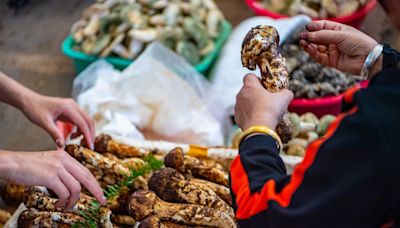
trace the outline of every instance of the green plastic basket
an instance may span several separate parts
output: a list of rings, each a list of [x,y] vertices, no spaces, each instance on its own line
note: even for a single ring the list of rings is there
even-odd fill
[[[73,49],[73,47],[75,44],[73,38],[69,35],[63,42],[61,47],[64,54],[69,57],[72,58],[75,66],[76,72],[79,73],[82,71],[93,62],[101,58],[90,55],[84,53]],[[216,39],[215,49],[209,54],[202,59],[200,63],[193,67],[199,72],[205,74],[211,67],[220,52],[222,48],[224,43],[230,35],[232,28],[231,24],[227,21],[224,21],[222,25],[222,30],[220,36]],[[123,70],[134,61],[122,58],[109,56],[104,59],[113,65],[116,69]]]

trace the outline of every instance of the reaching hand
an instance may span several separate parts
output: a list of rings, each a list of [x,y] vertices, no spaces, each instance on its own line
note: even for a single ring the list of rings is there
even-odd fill
[[[0,167],[0,179],[5,179],[10,182],[27,186],[44,186],[52,190],[60,197],[56,205],[61,208],[72,208],[79,199],[81,190],[81,184],[87,188],[100,203],[107,204],[101,188],[96,180],[89,170],[83,166],[68,154],[64,151],[58,149],[57,151],[39,152],[12,152],[0,151],[0,157],[3,164]]]
[[[336,68],[341,71],[347,72],[352,74],[359,75],[361,71],[363,64],[371,50],[378,44],[375,40],[353,27],[334,22],[322,20],[323,21],[318,21],[312,22],[306,26],[307,32],[303,32],[300,36],[300,44],[307,53],[315,60],[321,64]],[[381,63],[379,68],[379,62],[373,73],[380,71]]]
[[[75,124],[78,128],[78,132],[74,135],[77,136],[83,133],[87,145],[93,149],[93,143],[95,135],[95,131],[94,124],[91,118],[71,99],[55,98],[35,94],[26,103],[23,108],[23,111],[28,118],[34,123],[40,126],[48,132],[55,141],[59,147],[63,147],[64,143],[63,135],[56,125],[56,121],[59,120],[65,122],[69,122]]]
[[[280,119],[286,112],[289,104],[293,98],[293,93],[289,90],[285,89],[276,93],[270,93],[263,87],[259,79],[253,74],[249,74],[244,77],[244,85],[240,91],[236,98],[235,115],[235,121],[243,131],[253,126],[258,125],[266,126],[275,129]]]

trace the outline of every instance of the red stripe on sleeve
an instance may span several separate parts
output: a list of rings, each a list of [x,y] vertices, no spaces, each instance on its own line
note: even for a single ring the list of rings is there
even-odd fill
[[[354,96],[356,92],[357,92],[361,89],[366,88],[369,86],[369,81],[364,81],[354,86],[346,91],[343,96],[343,100],[345,103],[349,103],[349,104],[353,103]]]
[[[305,172],[310,168],[314,161],[321,145],[333,135],[339,126],[343,118],[356,112],[358,108],[354,108],[346,113],[341,114],[330,126],[326,135],[308,146],[304,161],[296,167],[288,184],[284,187],[280,193],[276,193],[276,184],[275,180],[271,179],[265,184],[261,191],[253,194],[250,192],[249,181],[241,160],[240,155],[236,157],[232,163],[230,172],[231,176],[231,182],[232,190],[236,197],[236,201],[237,209],[236,216],[238,220],[245,220],[267,209],[268,209],[268,201],[272,200],[277,202],[281,207],[288,207],[295,191],[299,188],[303,181]]]

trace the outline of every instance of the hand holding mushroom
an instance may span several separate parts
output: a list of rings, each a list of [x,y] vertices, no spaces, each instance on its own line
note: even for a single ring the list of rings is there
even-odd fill
[[[243,110],[239,111],[240,108],[236,107],[236,113],[242,112],[236,116],[236,120],[240,122],[240,119],[246,116],[251,122],[256,120],[256,123],[261,122],[269,122],[267,126],[275,129],[283,142],[288,142],[292,136],[292,127],[287,115],[286,111],[289,103],[293,97],[292,93],[286,90],[289,85],[289,76],[286,67],[286,63],[279,50],[279,35],[275,28],[270,26],[257,26],[249,31],[244,40],[242,46],[241,57],[243,66],[255,71],[258,65],[262,75],[261,83],[270,93],[264,92],[266,94],[275,93],[274,96],[272,94],[260,103],[269,103],[265,107],[261,104],[256,104],[267,109],[261,110],[253,109],[253,113],[249,112],[255,103],[250,101],[258,98],[256,96],[261,96],[263,92],[258,93],[253,93],[254,96],[249,97],[251,91],[245,88],[252,86],[257,87],[255,78],[250,76],[245,78],[245,84],[238,96],[238,104],[242,100],[247,100],[253,104],[248,106],[249,110]],[[238,124],[244,129],[251,126],[245,125]],[[275,104],[275,99],[281,100]],[[267,112],[269,115],[264,116]],[[277,118],[280,119],[277,123]],[[264,117],[268,119],[263,120]],[[281,95],[280,91],[283,91]],[[243,103],[241,106],[245,106]]]
[[[235,110],[235,122],[240,126],[242,130],[245,130],[252,126],[258,125],[267,126],[273,129],[275,129],[280,119],[286,112],[288,106],[293,97],[293,93],[286,89],[276,93],[272,93],[265,90],[265,89],[261,84],[258,78],[253,74],[245,75],[244,84],[238,95]]]

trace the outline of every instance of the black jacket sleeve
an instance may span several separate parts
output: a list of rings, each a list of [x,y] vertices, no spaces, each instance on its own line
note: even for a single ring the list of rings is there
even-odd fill
[[[341,114],[334,123],[330,125],[327,135],[309,145],[303,162],[296,167],[292,175],[287,175],[284,166],[273,138],[269,136],[258,135],[246,139],[240,146],[239,155],[232,163],[230,172],[231,184],[236,214],[240,227],[378,227],[399,214],[400,182],[398,168],[400,164],[400,71],[392,67],[387,67],[373,79],[368,88],[356,92],[351,90],[346,100],[354,105],[346,112]]]
[[[399,66],[400,60],[400,53],[390,47],[389,45],[385,44],[384,43],[383,54],[383,69],[394,68],[400,69],[400,64]]]

